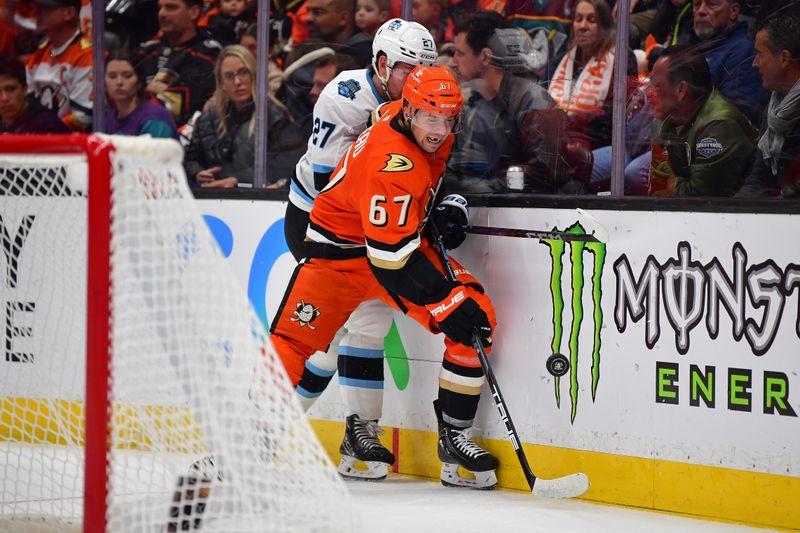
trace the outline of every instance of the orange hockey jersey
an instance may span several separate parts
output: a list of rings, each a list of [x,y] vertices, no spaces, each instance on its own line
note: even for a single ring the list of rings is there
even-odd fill
[[[329,183],[317,197],[312,210],[306,240],[332,247],[335,252],[324,254],[329,257],[353,257],[366,255],[376,267],[393,270],[402,268],[410,256],[421,245],[421,233],[441,184],[453,140],[451,133],[435,154],[429,154],[421,150],[411,136],[399,125],[397,116],[401,109],[401,100],[388,104],[388,110],[377,123],[363,132],[352,145],[333,173]]]
[[[93,92],[92,77],[92,43],[79,31],[68,43],[56,49],[46,40],[41,45],[29,58],[26,67],[28,90],[34,93],[42,105],[55,112],[71,129],[85,131],[91,126]]]

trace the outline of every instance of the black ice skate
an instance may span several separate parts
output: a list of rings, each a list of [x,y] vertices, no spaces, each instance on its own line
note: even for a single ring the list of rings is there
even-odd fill
[[[371,481],[381,481],[387,477],[388,467],[395,463],[395,456],[381,444],[377,436],[384,433],[376,421],[359,419],[358,415],[354,414],[347,417],[345,435],[340,448],[340,452],[342,456],[338,470],[344,478]],[[356,462],[361,461],[367,466],[366,470],[356,468]]]
[[[169,519],[166,529],[167,533],[201,529],[204,512],[208,503],[213,484],[217,481],[222,481],[222,475],[213,456],[204,456],[189,466],[187,476],[178,476],[176,485],[169,511]]]
[[[443,485],[450,487],[463,487],[481,490],[493,490],[497,484],[495,470],[499,465],[495,457],[470,440],[469,435],[470,428],[457,428],[448,424],[443,421],[441,408],[437,399],[434,403],[439,428],[438,453],[442,466],[440,477]],[[471,473],[475,478],[462,477],[458,472],[459,466]]]

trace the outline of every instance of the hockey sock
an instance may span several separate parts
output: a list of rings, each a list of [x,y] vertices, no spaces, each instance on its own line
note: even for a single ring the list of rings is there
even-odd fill
[[[358,414],[361,419],[376,420],[382,416],[382,407],[384,383],[383,339],[368,339],[362,336],[346,336],[340,345],[338,362],[339,382],[347,402],[349,412]]]
[[[442,409],[443,421],[455,427],[464,428],[472,426],[477,409],[481,391],[485,378],[483,371],[480,367],[467,367],[458,365],[445,359],[440,372],[438,398]]]

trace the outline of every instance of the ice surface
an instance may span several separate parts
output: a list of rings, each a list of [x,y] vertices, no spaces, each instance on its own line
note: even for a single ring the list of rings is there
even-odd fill
[[[580,500],[552,500],[538,499],[527,493],[506,490],[486,491],[446,488],[436,481],[392,475],[385,481],[380,483],[353,481],[347,485],[364,515],[366,524],[373,525],[372,530],[381,533],[502,533],[552,532],[563,533],[590,531],[594,533],[609,532],[635,532],[640,533],[679,532],[729,533],[763,531],[767,529],[697,519],[670,514],[592,503]]]

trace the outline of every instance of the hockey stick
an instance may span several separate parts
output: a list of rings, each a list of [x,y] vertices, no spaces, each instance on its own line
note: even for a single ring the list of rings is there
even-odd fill
[[[520,440],[492,370],[481,339],[475,332],[472,338],[473,345],[477,353],[495,404],[505,425],[507,432],[515,451],[530,489],[534,496],[548,498],[570,498],[579,496],[589,489],[589,478],[583,473],[577,473],[553,479],[543,479],[536,476],[530,468]],[[440,235],[435,225],[431,223],[431,229],[435,245],[441,261],[451,281],[457,281],[450,260]]]
[[[555,240],[589,242],[600,242],[604,243],[608,242],[608,233],[604,226],[594,217],[582,209],[577,209],[578,213],[584,217],[589,223],[588,225],[591,231],[587,230],[587,233],[582,234],[559,231],[533,230],[492,227],[468,225],[460,227],[467,233],[486,235]]]

